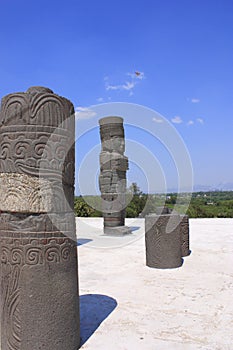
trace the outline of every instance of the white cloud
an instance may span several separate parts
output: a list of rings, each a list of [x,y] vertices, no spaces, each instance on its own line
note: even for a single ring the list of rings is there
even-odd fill
[[[112,90],[124,90],[128,91],[132,90],[135,86],[135,82],[131,82],[127,81],[123,84],[117,85],[112,85],[107,82],[105,86],[105,87],[107,91]]]
[[[124,90],[128,90],[126,91],[131,90],[135,87],[135,82],[132,82],[126,81],[125,84],[122,85],[122,89]]]
[[[187,124],[188,125],[193,125],[194,123],[194,121],[193,120],[189,120]]]
[[[163,123],[163,119],[158,118],[154,117],[153,119],[152,117],[152,121],[156,122],[157,123]]]
[[[193,103],[199,103],[200,101],[200,99],[196,98],[192,98],[191,101]]]
[[[131,96],[133,95],[133,91],[135,87],[139,82],[138,80],[142,80],[146,78],[145,77],[144,72],[136,72],[132,73],[127,73],[126,75],[130,77],[131,79],[130,81],[129,79],[124,82],[120,84],[110,84],[109,81],[109,77],[107,76],[104,77],[106,91],[118,91],[116,90],[123,91],[127,91],[129,92],[129,96]]]
[[[81,119],[89,119],[94,117],[95,115],[96,117],[96,112],[92,110],[87,107],[80,107],[82,106],[75,108],[75,117],[80,120]]]
[[[203,124],[204,122],[205,121],[201,118],[198,118],[196,119],[198,123]]]
[[[96,99],[98,103],[99,102],[103,102],[104,100],[104,98],[102,97],[100,97]]]
[[[172,122],[176,124],[179,124],[183,122],[181,118],[182,117],[176,116],[170,120],[172,121]]]

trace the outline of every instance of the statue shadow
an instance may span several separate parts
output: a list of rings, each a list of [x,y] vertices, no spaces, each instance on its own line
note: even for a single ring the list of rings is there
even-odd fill
[[[139,227],[141,226],[129,226],[129,227],[131,231],[135,231],[141,228]]]
[[[97,294],[88,294],[80,296],[80,334],[81,338],[80,345],[81,346],[88,340],[100,325],[111,313],[115,309],[117,305],[116,300],[112,298],[105,295]]]
[[[92,239],[78,238],[77,243],[78,246],[80,246],[88,243],[92,241]]]

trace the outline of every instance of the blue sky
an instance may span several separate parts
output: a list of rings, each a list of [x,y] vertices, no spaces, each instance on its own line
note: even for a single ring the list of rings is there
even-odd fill
[[[50,87],[55,92],[70,99],[79,111],[101,103],[121,102],[141,105],[157,111],[173,125],[185,143],[192,161],[194,177],[194,185],[208,185],[214,187],[221,183],[233,183],[232,141],[233,115],[233,2],[229,0],[218,1],[202,0],[176,0],[112,1],[102,0],[32,1],[0,0],[1,10],[0,33],[1,37],[0,56],[0,97],[15,91],[25,91],[30,85],[41,85]],[[174,170],[172,163],[167,166],[164,153],[158,143],[154,145],[147,133],[139,133],[126,125],[126,136],[137,141],[139,137],[142,144],[157,157],[165,175],[168,188],[173,188],[177,181],[170,176]],[[89,120],[85,118],[77,122],[77,128],[82,129],[84,124],[95,127],[90,137],[82,137],[77,142],[77,172],[82,161],[86,155],[99,141],[97,119]],[[135,166],[132,164],[129,174],[130,182],[136,179],[143,188],[144,183]],[[148,128],[157,129],[160,117],[155,115],[148,121]],[[140,118],[138,114],[135,120],[143,128],[146,116]],[[125,122],[133,123],[132,119]],[[134,72],[141,72],[138,76]]]

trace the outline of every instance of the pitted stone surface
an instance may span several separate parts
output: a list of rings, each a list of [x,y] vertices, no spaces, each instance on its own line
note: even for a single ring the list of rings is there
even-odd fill
[[[40,349],[59,350],[78,350],[80,340],[79,331],[78,273],[77,264],[77,250],[75,220],[73,208],[74,200],[74,107],[70,101],[53,93],[50,89],[36,86],[29,88],[27,92],[7,95],[2,100],[0,115],[0,212],[0,281],[1,350],[36,350]]]
[[[53,205],[52,190],[50,182],[48,180],[26,175],[27,174],[7,173],[0,173],[0,196],[1,200],[0,205],[0,211],[11,212],[34,213],[40,213],[47,212],[51,211]]]
[[[180,225],[181,243],[182,258],[183,257],[190,255],[191,253],[189,242],[189,219],[188,215],[181,215],[181,220],[182,218]]]
[[[123,122],[123,118],[114,116],[112,117],[106,117],[99,120],[101,143],[102,147],[100,155],[100,164],[99,187],[101,192],[102,202],[102,208],[104,220],[104,228],[113,227],[124,226],[126,201],[125,197],[126,189],[126,172],[128,168],[128,159],[124,154],[125,150],[125,146]],[[127,228],[124,232],[128,232]]]
[[[166,269],[164,268],[173,268],[180,267],[182,264],[181,239],[180,238],[180,215],[164,215],[160,215],[146,216],[145,221],[145,231],[146,253],[146,265],[150,267]]]

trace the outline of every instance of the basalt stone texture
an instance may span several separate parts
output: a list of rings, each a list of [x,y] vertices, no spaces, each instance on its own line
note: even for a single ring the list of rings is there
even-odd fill
[[[171,209],[167,207],[157,207],[156,210],[156,214],[159,215],[169,214],[171,213]]]
[[[191,254],[191,251],[189,247],[189,219],[188,215],[181,215],[180,231],[181,237],[181,245],[182,257],[183,257],[187,256]]]
[[[73,209],[74,184],[74,108],[70,101],[53,93],[51,89],[40,87],[32,87],[25,93],[10,94],[2,99],[0,114],[0,194],[1,198],[0,211],[0,280],[1,350],[36,350],[40,349],[59,350],[77,350],[80,343],[79,324],[78,277],[75,219]]]
[[[119,117],[106,117],[99,120],[101,143],[102,147],[100,155],[100,166],[99,185],[101,193],[102,203],[102,209],[104,220],[104,230],[106,234],[112,234],[117,233],[117,227],[124,226],[125,222],[125,211],[126,201],[125,197],[126,191],[126,172],[128,168],[128,158],[124,155],[125,149],[123,118]],[[129,228],[124,229],[120,228],[118,234],[120,235],[129,233]],[[110,230],[110,228],[116,228],[115,230]]]
[[[180,235],[180,228],[179,224],[180,220],[180,215],[164,215],[160,215],[146,216],[145,221],[145,232],[146,254],[146,265],[149,267],[164,269],[169,268],[176,268],[181,266],[183,262],[182,257]]]

